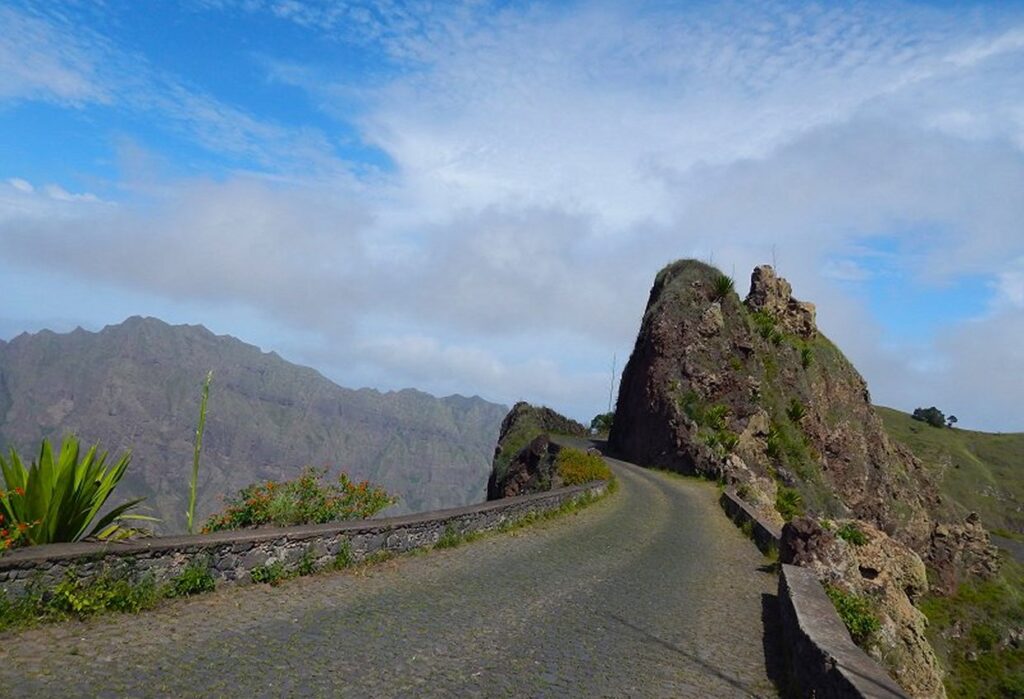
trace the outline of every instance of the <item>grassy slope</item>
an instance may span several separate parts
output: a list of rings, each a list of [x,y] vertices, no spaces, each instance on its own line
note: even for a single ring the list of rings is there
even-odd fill
[[[1024,433],[995,434],[957,429],[936,428],[912,419],[910,415],[889,408],[877,407],[878,412],[890,436],[905,444],[928,466],[942,473],[940,487],[945,496],[978,513],[986,527],[997,532],[1024,533]]]
[[[1024,628],[1024,566],[1007,558],[1000,573],[994,580],[965,582],[953,597],[928,596],[919,606],[929,619],[928,637],[947,669],[946,687],[950,697],[1024,697],[1024,649],[1013,647],[1010,634]],[[913,419],[907,414],[887,408],[877,408],[890,436],[910,447],[924,463],[942,473],[941,488],[944,495],[979,513],[988,528],[1020,536],[1024,517],[1017,509],[1024,500],[1024,434],[994,434],[956,429],[935,428]]]

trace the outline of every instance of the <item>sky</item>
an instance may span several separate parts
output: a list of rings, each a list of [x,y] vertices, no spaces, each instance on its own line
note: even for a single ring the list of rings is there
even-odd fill
[[[1024,429],[1024,3],[462,2],[290,0],[3,1],[0,10],[0,339],[45,328],[96,330],[135,314],[206,326],[317,369],[341,385],[476,395],[508,404],[520,399],[546,404],[584,421],[607,409],[613,359],[620,370],[631,351],[654,274],[673,259],[692,257],[715,263],[745,291],[753,265],[774,262],[799,298],[817,303],[819,327],[844,350],[867,379],[875,402],[907,410],[933,405],[960,418],[960,426],[995,431]]]

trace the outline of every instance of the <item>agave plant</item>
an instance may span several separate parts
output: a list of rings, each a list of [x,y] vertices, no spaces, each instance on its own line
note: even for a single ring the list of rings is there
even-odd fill
[[[103,539],[117,538],[132,530],[125,525],[127,520],[155,520],[150,517],[133,512],[145,498],[138,498],[116,506],[96,521],[97,516],[123,476],[131,458],[127,452],[112,466],[106,466],[107,452],[98,452],[98,445],[91,446],[81,459],[79,440],[74,436],[66,436],[63,441],[57,459],[48,440],[43,440],[38,459],[27,468],[14,448],[10,448],[9,459],[0,456],[0,466],[6,487],[0,491],[0,513],[5,521],[0,526],[10,532],[18,532],[22,541],[32,545],[76,541],[86,536]]]

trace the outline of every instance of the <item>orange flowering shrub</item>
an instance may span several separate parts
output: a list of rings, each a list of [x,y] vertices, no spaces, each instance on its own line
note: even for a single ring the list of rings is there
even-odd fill
[[[211,517],[203,528],[204,532],[270,525],[283,526],[324,523],[334,521],[369,518],[397,501],[397,497],[389,495],[385,490],[366,481],[355,483],[342,471],[335,482],[326,482],[327,468],[319,469],[307,467],[297,479],[281,482],[269,481],[248,486],[228,502],[224,511]]]

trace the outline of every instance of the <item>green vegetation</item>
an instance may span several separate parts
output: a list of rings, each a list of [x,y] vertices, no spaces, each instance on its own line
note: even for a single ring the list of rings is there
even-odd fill
[[[718,301],[722,300],[734,291],[734,280],[729,276],[720,273],[714,278],[713,285],[713,298]]]
[[[210,517],[203,531],[215,531],[267,525],[286,526],[368,518],[396,502],[397,498],[390,496],[384,490],[365,481],[353,483],[344,472],[340,473],[336,484],[322,482],[328,470],[307,467],[299,477],[293,480],[280,482],[270,481],[249,486],[232,499],[223,513]]]
[[[282,561],[274,561],[273,563],[253,568],[250,572],[250,578],[254,583],[261,584],[268,584],[272,586],[276,586],[293,575],[287,569]]]
[[[1024,502],[1024,481],[1020,469],[1024,461],[1024,433],[995,434],[959,429],[935,429],[911,418],[908,414],[879,406],[876,411],[880,416],[889,435],[909,448],[937,478],[943,496],[959,503],[969,510],[977,512],[988,529],[1012,534],[1024,532],[1024,514],[1018,511],[1019,503]]]
[[[178,597],[187,597],[207,592],[213,591],[216,586],[215,579],[210,571],[208,561],[204,558],[196,557],[171,581],[169,596]]]
[[[596,415],[592,420],[590,425],[591,429],[600,434],[608,434],[612,428],[614,419],[614,412],[609,412]]]
[[[55,457],[48,439],[42,442],[39,458],[26,468],[13,446],[7,460],[0,456],[0,464],[6,487],[0,491],[0,552],[17,546],[76,541],[88,535],[99,539],[118,538],[134,532],[125,523],[129,520],[154,520],[133,512],[144,498],[135,499],[115,507],[93,523],[125,473],[131,458],[127,452],[111,467],[106,466],[107,452],[98,452],[98,445],[93,445],[81,459],[78,437],[68,436],[63,439],[59,456]]]
[[[105,571],[88,581],[79,577],[72,569],[53,589],[45,592],[37,586],[32,586],[25,595],[14,600],[8,599],[4,591],[0,589],[0,630],[29,626],[42,622],[61,621],[70,618],[83,618],[109,612],[122,612],[133,613],[154,607],[162,598],[171,596],[170,586],[158,587],[150,576],[138,582],[132,582],[125,576]]]
[[[859,645],[863,645],[880,626],[880,622],[874,613],[869,599],[854,594],[848,593],[834,586],[826,585],[825,590],[849,632],[854,642]]]
[[[555,462],[557,472],[566,486],[582,484],[602,480],[609,481],[613,480],[614,476],[602,457],[575,449],[564,447],[558,453]]]
[[[460,545],[463,541],[464,537],[449,523],[440,537],[434,547],[439,549],[454,548]]]
[[[804,369],[808,369],[813,363],[814,356],[813,351],[810,347],[805,346],[800,349],[801,361],[801,365]]]
[[[847,522],[838,528],[836,533],[838,537],[856,546],[863,546],[868,542],[867,537],[861,529],[853,522]]]
[[[781,485],[779,485],[777,489],[775,508],[787,523],[795,517],[804,515],[804,505],[802,495],[795,489]]]
[[[934,406],[927,408],[916,408],[911,417],[915,420],[924,422],[933,427],[942,428],[946,426],[946,419],[944,414]]]
[[[806,408],[797,398],[792,398],[786,412],[788,417],[793,423],[798,424],[807,414]]]
[[[928,639],[945,666],[949,669],[944,682],[950,699],[974,697],[1024,697],[1024,649],[1014,645],[1011,635],[1024,627],[1024,566],[1006,559],[1000,572],[994,579],[966,581],[951,597],[928,596],[917,605],[929,620]]]
[[[200,455],[205,427],[210,386],[213,378],[212,370],[207,373],[203,386],[201,397],[199,420],[196,432],[194,446],[193,463],[190,483],[189,504],[186,513],[188,534],[194,533],[193,525],[200,460]]]
[[[353,565],[355,560],[350,541],[343,541],[339,546],[338,552],[335,557],[334,565],[335,569],[341,570],[349,567]]]

